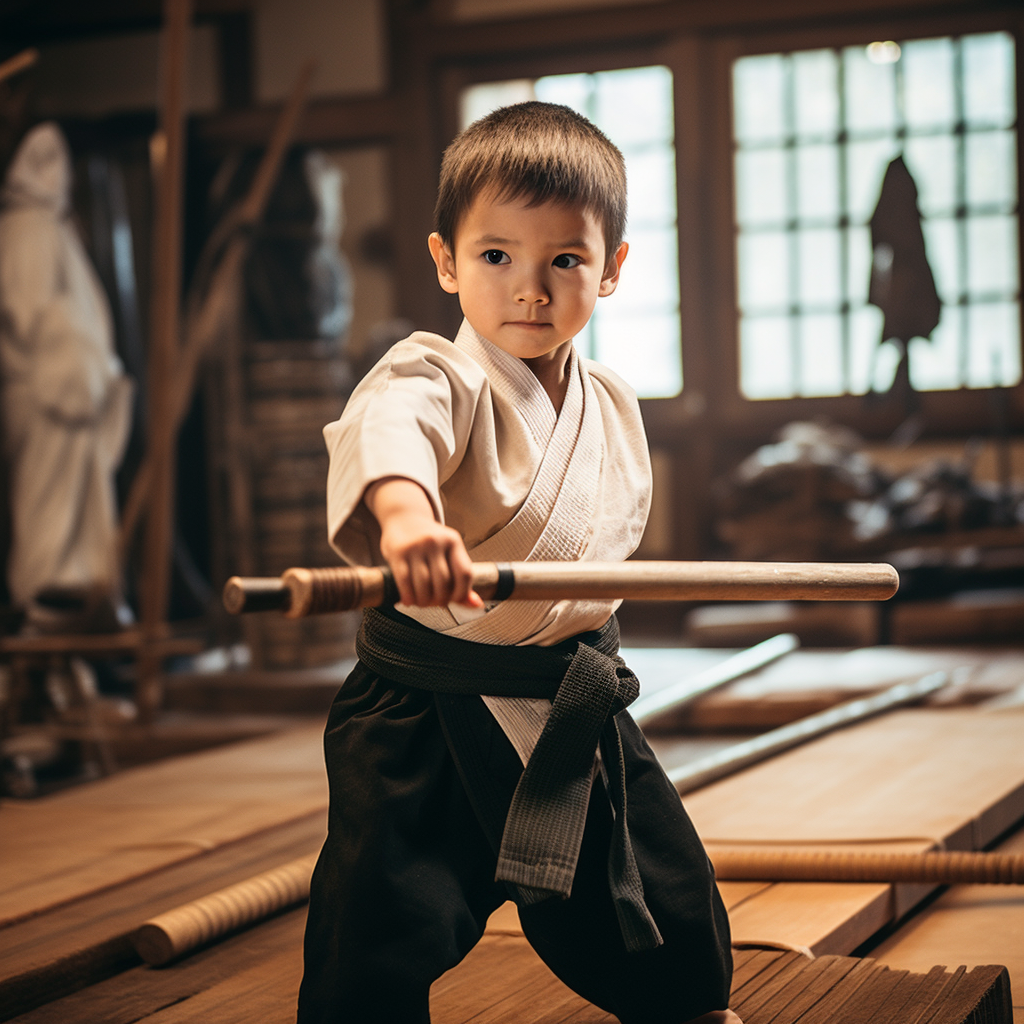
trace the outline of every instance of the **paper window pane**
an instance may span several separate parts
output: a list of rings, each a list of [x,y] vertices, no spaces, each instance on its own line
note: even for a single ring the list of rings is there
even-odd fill
[[[924,216],[951,215],[958,204],[957,193],[957,170],[958,164],[957,143],[954,135],[939,135],[935,136],[911,137],[906,140],[904,151],[905,162],[918,188],[918,207]]]
[[[580,356],[593,359],[595,350],[594,335],[595,325],[602,316],[602,307],[598,306],[590,320],[580,332],[574,337],[574,344]]]
[[[814,397],[838,395],[844,393],[844,378],[842,332],[842,318],[837,314],[803,316],[799,323],[800,351],[800,395]]]
[[[850,132],[861,134],[893,131],[897,126],[895,90],[895,77],[892,65],[875,65],[868,60],[863,47],[850,47],[843,50],[843,65],[846,105],[846,127]]]
[[[797,215],[801,220],[818,219],[836,220],[840,214],[838,160],[838,150],[835,145],[800,146],[796,151],[797,189]]]
[[[627,179],[629,190],[629,225],[638,227],[649,224],[662,224],[676,221],[676,180],[674,154],[670,148],[662,146],[626,154]]]
[[[565,105],[588,117],[592,116],[592,111],[595,76],[587,74],[573,74],[539,78],[534,85],[537,100]]]
[[[789,236],[783,232],[750,232],[741,235],[738,242],[739,254],[739,294],[740,306],[744,312],[785,308],[790,302]]]
[[[967,219],[967,284],[969,295],[983,297],[999,293],[1016,292],[1018,283],[1018,259],[1016,218],[1008,216],[975,217]]]
[[[642,310],[652,304],[663,307],[676,305],[678,301],[678,256],[676,231],[670,228],[648,228],[630,231],[628,256],[616,291],[601,302],[613,304],[620,313],[629,310]]]
[[[673,134],[672,94],[672,76],[668,68],[660,66],[611,71],[596,75],[596,105],[594,120],[616,145],[625,148],[637,143],[672,140]]]
[[[1008,33],[993,33],[963,37],[961,42],[962,54],[963,102],[965,120],[969,126],[990,126],[1007,127],[1013,124],[1016,118],[1014,41]]]
[[[794,394],[792,322],[789,317],[744,317],[740,323],[741,363],[741,391],[747,398],[756,399],[789,398]]]
[[[1020,345],[1020,324],[1018,307],[1014,302],[980,303],[967,308],[967,334],[969,341],[968,387],[1012,386],[1021,380]]]
[[[1012,131],[970,132],[965,136],[966,196],[968,207],[987,205],[1011,206],[1017,200],[1017,175],[1015,137]]]
[[[875,351],[879,344],[883,323],[883,315],[877,307],[865,305],[854,308],[850,315],[849,368],[849,391],[854,394],[863,394],[871,390]]]
[[[735,138],[740,143],[781,141],[787,133],[785,110],[785,65],[780,54],[744,58],[735,62],[733,70],[734,126]]]
[[[795,112],[795,131],[799,138],[828,136],[834,137],[840,129],[839,119],[838,62],[836,54],[829,49],[797,53],[792,56]]]
[[[884,174],[889,162],[899,151],[897,140],[890,138],[884,138],[869,141],[853,142],[846,147],[847,167],[847,213],[853,223],[866,223],[873,212],[878,200]]]
[[[892,388],[902,355],[900,347],[892,341],[887,341],[877,346],[873,356],[872,373],[872,390],[882,393],[887,392]]]
[[[736,156],[736,183],[737,217],[741,225],[777,224],[785,221],[790,217],[787,182],[788,153],[781,149],[739,151]]]
[[[464,91],[460,99],[460,123],[463,128],[500,107],[535,99],[533,84],[528,78],[494,83],[485,83]]]
[[[680,343],[678,311],[670,310],[640,315],[632,312],[629,316],[609,315],[600,317],[595,324],[595,358],[619,374],[639,393],[649,398],[670,397],[680,393],[683,385],[681,365],[678,356]]]
[[[942,309],[939,323],[929,339],[915,338],[908,345],[910,357],[909,369],[912,386],[920,391],[954,389],[960,385],[963,347],[962,307],[945,305]]]
[[[850,228],[846,233],[847,259],[847,298],[853,305],[860,305],[867,302],[871,274],[872,254],[869,229],[865,227]]]
[[[798,233],[799,283],[799,300],[802,305],[815,307],[836,306],[842,301],[840,253],[841,238],[839,230],[805,230]]]
[[[903,70],[904,112],[906,123],[909,129],[951,128],[957,120],[957,107],[954,88],[954,51],[952,39],[945,38],[907,42],[903,45],[901,61]]]
[[[962,262],[959,226],[955,220],[951,218],[925,220],[922,225],[928,262],[933,274],[939,296],[944,303],[951,304],[958,302],[963,286],[961,271]]]

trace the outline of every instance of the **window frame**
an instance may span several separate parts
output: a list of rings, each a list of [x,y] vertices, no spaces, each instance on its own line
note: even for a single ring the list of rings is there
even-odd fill
[[[660,467],[655,489],[662,506],[659,541],[639,557],[696,558],[714,553],[712,484],[790,420],[825,416],[859,430],[870,442],[887,438],[904,418],[897,412],[867,411],[860,396],[751,401],[739,393],[730,61],[749,54],[862,44],[878,39],[911,38],[1003,30],[1016,38],[1018,111],[1024,111],[1024,14],[993,6],[987,10],[951,13],[939,7],[943,0],[905,0],[900,17],[887,17],[888,0],[879,0],[865,13],[863,0],[780,0],[769,10],[748,0],[726,0],[706,5],[651,2],[581,11],[561,11],[494,21],[458,21],[443,0],[429,0],[425,7],[395,17],[391,51],[400,116],[393,149],[392,183],[398,311],[426,330],[451,331],[460,319],[457,300],[438,289],[424,242],[430,230],[440,156],[458,127],[460,89],[478,82],[576,72],[593,72],[662,63],[673,71],[674,90],[683,390],[680,396],[640,401],[652,455]],[[1024,385],[1009,389],[923,393],[924,437],[955,439],[992,431],[998,414],[1013,433],[1024,431]],[[1022,178],[1023,143],[1018,146],[1018,185]]]
[[[860,395],[774,399],[747,399],[740,391],[739,329],[740,319],[737,298],[737,276],[732,85],[732,64],[742,56],[864,45],[878,39],[912,39],[1004,30],[1015,38],[1016,51],[1018,223],[1024,178],[1024,138],[1020,131],[1024,97],[1024,55],[1020,16],[989,14],[915,18],[795,31],[772,31],[724,37],[713,41],[711,62],[712,134],[707,154],[709,178],[726,186],[710,192],[708,240],[715,271],[711,276],[714,309],[710,318],[721,341],[720,373],[708,382],[721,427],[733,438],[761,438],[793,420],[823,417],[848,425],[870,439],[887,438],[907,416],[896,400],[868,405]],[[1024,428],[1024,384],[1006,387],[919,392],[919,411],[925,435],[956,435],[992,431],[996,402],[1008,411],[1010,428]],[[1018,231],[1019,265],[1024,275],[1024,232]]]

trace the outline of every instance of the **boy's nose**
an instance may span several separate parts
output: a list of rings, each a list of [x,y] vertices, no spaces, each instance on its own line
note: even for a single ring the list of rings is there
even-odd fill
[[[528,304],[546,304],[549,300],[549,294],[541,278],[531,276],[521,279],[516,290],[516,298],[517,302]]]

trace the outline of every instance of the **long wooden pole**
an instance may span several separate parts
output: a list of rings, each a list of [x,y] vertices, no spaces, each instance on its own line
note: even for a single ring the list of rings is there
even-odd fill
[[[511,598],[526,600],[609,599],[696,601],[814,600],[843,601],[886,600],[896,592],[899,582],[897,571],[887,564],[843,563],[691,562],[638,561],[632,562],[553,562],[475,563],[472,586],[485,600]],[[278,578],[231,577],[224,588],[224,605],[232,613],[277,609],[294,618],[394,603],[398,598],[390,570],[372,567],[342,567],[320,569],[292,568]]]
[[[630,706],[630,715],[641,728],[649,727],[668,712],[677,712],[694,700],[758,670],[794,651],[800,644],[795,635],[784,632],[727,658],[694,676],[670,685],[647,696],[642,696]]]
[[[885,711],[916,702],[947,685],[950,676],[938,670],[912,682],[900,683],[872,695],[845,702],[684,765],[668,772],[668,776],[680,794],[688,793],[817,737],[866,719]]]
[[[983,852],[932,852],[917,854],[856,851],[814,851],[795,848],[755,848],[727,849],[709,844],[709,854],[719,880],[870,882],[894,883],[899,882],[947,884],[1024,884],[1024,855]]]
[[[718,879],[777,881],[925,882],[939,884],[1024,884],[1024,855],[988,853],[878,854],[858,852],[812,852],[795,849],[732,851],[712,848],[711,857]],[[138,955],[151,966],[164,964],[240,928],[250,925],[308,898],[311,874],[316,858],[313,853],[175,908],[146,921],[130,937]]]
[[[191,21],[191,0],[165,0],[161,74],[160,125],[153,142],[156,214],[153,254],[154,275],[147,370],[149,407],[148,442],[152,465],[140,600],[144,633],[151,639],[156,639],[166,618],[169,598],[174,511],[175,444],[176,434],[172,407],[173,379],[179,353],[185,128],[184,124],[188,33]],[[143,715],[150,715],[159,699],[158,660],[146,657],[140,661],[138,698]]]
[[[28,48],[0,63],[0,82],[9,78],[32,66],[38,61],[39,53],[36,48]]]

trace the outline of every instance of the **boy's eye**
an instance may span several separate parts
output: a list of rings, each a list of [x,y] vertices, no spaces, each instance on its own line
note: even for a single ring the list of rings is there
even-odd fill
[[[483,257],[487,262],[493,265],[498,265],[511,262],[509,256],[503,251],[495,249],[484,251]]]
[[[580,257],[568,253],[561,254],[554,259],[552,265],[561,269],[571,269],[579,266],[582,262]]]

